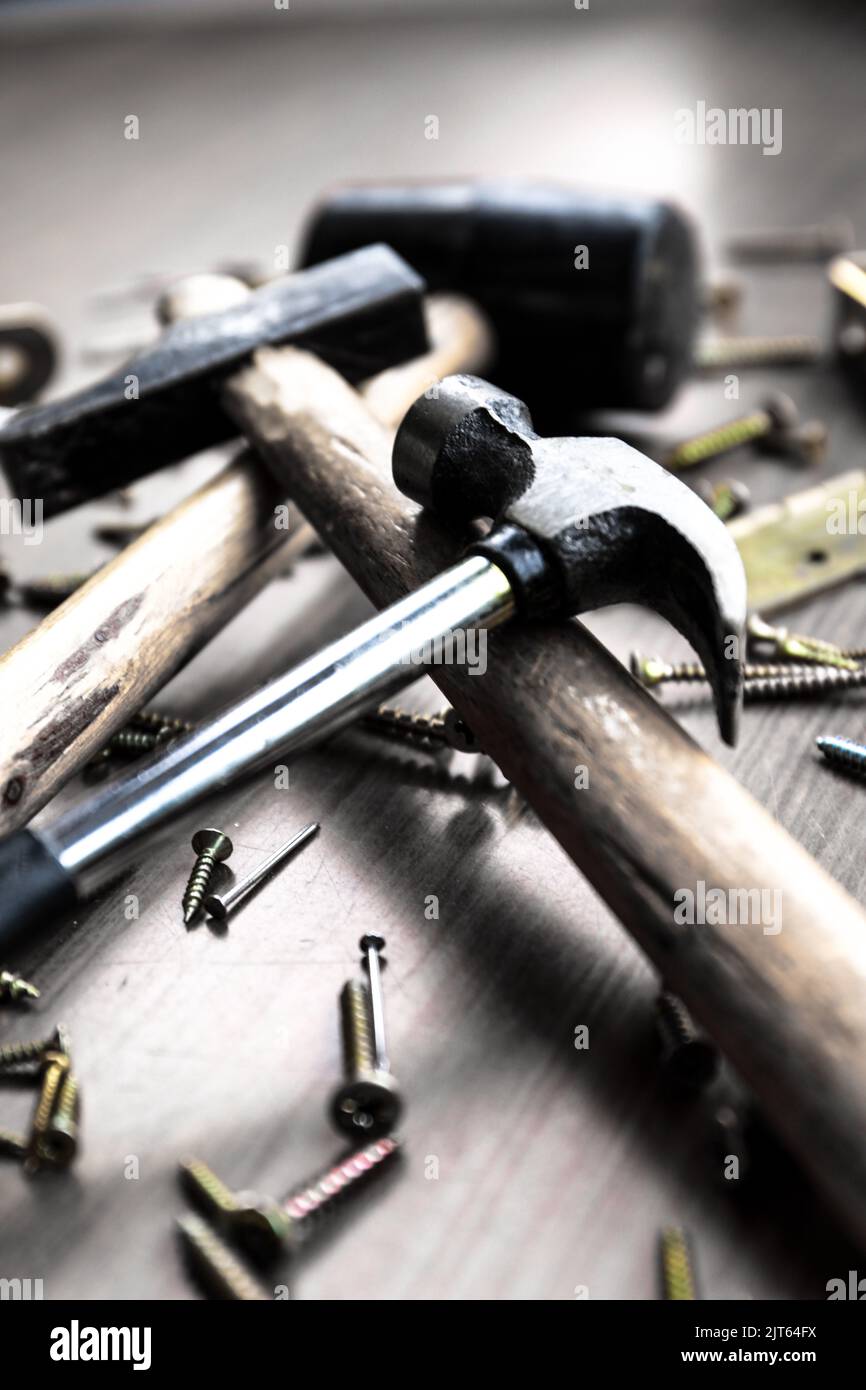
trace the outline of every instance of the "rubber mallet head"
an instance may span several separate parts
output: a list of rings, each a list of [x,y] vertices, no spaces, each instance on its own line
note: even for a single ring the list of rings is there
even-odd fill
[[[368,247],[262,287],[219,312],[185,319],[168,328],[154,345],[108,377],[64,399],[17,412],[0,432],[0,461],[15,497],[42,499],[44,516],[51,516],[232,437],[238,432],[220,405],[219,387],[260,347],[291,343],[315,352],[353,383],[427,350],[422,308],[423,282],[391,249],[382,245]]]
[[[539,438],[524,403],[479,378],[463,375],[446,377],[433,397],[422,396],[406,415],[394,443],[393,466],[396,485],[414,500],[461,524],[484,517],[494,517],[494,527],[471,551],[485,555],[506,573],[523,616],[573,615],[617,603],[634,602],[656,610],[681,631],[702,658],[713,687],[722,737],[734,743],[742,697],[742,654],[746,607],[746,580],[740,555],[726,528],[697,495],[670,472],[616,438]]]
[[[700,309],[697,250],[691,224],[677,208],[656,199],[595,196],[564,186],[513,181],[360,185],[335,189],[320,205],[308,229],[300,263],[310,265],[375,239],[387,242],[424,276],[432,290],[453,290],[473,298],[493,321],[500,350],[490,374],[498,383],[564,419],[567,411],[596,407],[654,409],[665,405],[691,368],[693,340]]]

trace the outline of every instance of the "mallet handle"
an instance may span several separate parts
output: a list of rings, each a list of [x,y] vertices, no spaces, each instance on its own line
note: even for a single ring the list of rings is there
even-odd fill
[[[486,674],[434,666],[432,676],[501,768],[753,1088],[768,1115],[862,1242],[866,1237],[866,914],[737,782],[699,748],[662,708],[578,622],[530,626],[510,625],[488,639]],[[279,355],[264,350],[234,382],[227,403],[250,439],[259,441],[277,476],[291,480],[293,497],[377,607],[388,605],[454,561],[461,542],[396,491],[390,476],[390,435],[373,420],[356,393],[314,359],[292,350]],[[724,890],[779,889],[781,896],[780,932],[766,935],[761,925],[678,925],[674,917],[677,891],[699,886]],[[588,768],[588,786],[575,789],[575,769]]]
[[[311,538],[308,526],[290,536],[275,527],[275,510],[291,489],[277,482],[252,454],[245,453],[131,544],[0,659],[0,703],[5,713],[0,751],[0,835],[24,825],[190,657],[230,620]],[[429,382],[456,370],[479,370],[490,350],[489,332],[479,313],[464,301],[444,296],[429,305],[430,353],[371,379],[363,389],[379,418],[394,426]]]

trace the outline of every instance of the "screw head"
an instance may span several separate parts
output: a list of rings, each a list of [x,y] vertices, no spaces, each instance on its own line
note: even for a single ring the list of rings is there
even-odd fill
[[[218,828],[206,828],[196,831],[192,838],[191,845],[198,857],[207,851],[211,852],[215,860],[222,861],[228,858],[233,851],[233,843],[227,834]]]
[[[780,392],[774,392],[767,397],[763,403],[763,409],[772,422],[772,434],[785,434],[797,425],[799,418],[799,413],[796,405],[790,397]]]
[[[384,938],[375,934],[365,934],[360,940],[359,944],[361,951],[366,955],[371,950],[382,951],[386,944]]]
[[[397,1083],[389,1073],[376,1071],[341,1085],[334,1093],[330,1107],[331,1118],[336,1128],[357,1140],[361,1138],[374,1138],[391,1132],[395,1127],[402,1111],[402,1099]]]

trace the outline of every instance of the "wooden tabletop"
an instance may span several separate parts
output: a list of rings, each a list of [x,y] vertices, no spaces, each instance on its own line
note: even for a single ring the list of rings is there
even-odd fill
[[[175,1166],[189,1152],[205,1157],[231,1184],[283,1195],[342,1152],[325,1116],[328,1093],[339,1077],[338,990],[358,966],[358,937],[373,929],[387,937],[386,1001],[392,1063],[407,1097],[404,1162],[319,1250],[279,1277],[298,1298],[657,1298],[657,1231],[672,1220],[691,1229],[705,1298],[821,1298],[857,1257],[782,1160],[769,1158],[752,1191],[718,1181],[706,1154],[707,1106],[674,1097],[660,1075],[653,1031],[654,974],[605,907],[484,757],[426,754],[354,729],[293,763],[286,789],[271,774],[224,793],[181,824],[60,935],[22,948],[13,962],[44,991],[35,1009],[0,1008],[0,1041],[37,1036],[68,1023],[84,1101],[82,1155],[69,1173],[28,1179],[7,1159],[0,1171],[0,1277],[43,1278],[46,1298],[193,1298],[177,1252],[172,1219],[183,1210]],[[728,232],[844,215],[866,229],[866,191],[859,173],[865,98],[859,49],[863,21],[842,8],[623,7],[597,3],[587,11],[313,25],[298,6],[251,25],[91,26],[81,32],[18,29],[4,44],[0,107],[7,136],[0,301],[38,299],[57,317],[67,357],[58,392],[104,370],[148,328],[147,303],[95,297],[146,273],[187,271],[241,258],[273,265],[276,247],[294,247],[305,211],[324,184],[338,178],[521,174],[669,194],[696,213],[715,266]],[[861,788],[829,773],[813,752],[816,733],[862,736],[862,695],[748,708],[738,749],[720,745],[709,700],[694,692],[668,698],[685,724],[855,896],[864,890],[866,830]],[[197,721],[350,627],[370,610],[331,556],[314,556],[274,583],[161,694],[157,707]],[[15,577],[89,568],[113,552],[92,537],[98,519],[149,520],[219,465],[211,454],[50,523],[39,547],[2,537],[3,561]],[[310,819],[323,825],[318,837],[223,931],[183,928],[180,903],[198,825],[222,825],[236,843],[231,866],[240,877]],[[742,405],[778,387],[832,429],[824,475],[864,465],[861,409],[831,367],[741,373]],[[825,333],[831,305],[821,266],[743,270],[746,296],[738,331]],[[783,151],[677,145],[673,113],[696,103],[783,109]],[[720,377],[690,384],[667,415],[638,422],[651,450],[732,414]],[[632,649],[685,656],[685,646],[662,621],[633,609],[592,616],[590,626],[624,660]],[[792,614],[799,630],[863,642],[864,588],[856,581]],[[706,468],[706,477],[741,476],[761,503],[806,483],[796,466],[746,453]],[[10,1084],[0,1088],[0,1128],[26,1125],[32,1093]],[[12,607],[0,615],[0,644],[10,646],[37,617]],[[422,680],[404,698],[415,709],[439,708],[436,688]],[[127,115],[140,117],[140,140],[123,139]],[[439,115],[439,140],[424,138],[428,115]],[[575,1049],[575,1029],[586,1024],[591,1046]],[[61,800],[87,794],[78,781]]]

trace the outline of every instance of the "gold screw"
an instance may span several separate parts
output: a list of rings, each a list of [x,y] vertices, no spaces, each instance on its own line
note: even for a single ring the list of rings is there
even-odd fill
[[[48,1051],[42,1055],[42,1082],[31,1125],[24,1168],[33,1173],[45,1162],[62,1163],[63,1159],[59,1151],[56,1153],[48,1131],[54,1112],[61,1086],[69,1069],[69,1058],[64,1052]]]
[[[41,996],[39,989],[21,977],[3,969],[0,973],[0,1000],[8,1000],[12,1002],[17,1002],[22,999],[37,999]]]
[[[41,1157],[55,1167],[67,1167],[77,1154],[79,1133],[80,1103],[80,1091],[78,1081],[74,1074],[68,1072],[62,1081],[55,1106],[43,1139]]]
[[[711,430],[703,432],[678,444],[664,459],[665,466],[672,471],[679,471],[718,457],[747,443],[759,443],[767,450],[793,456],[804,462],[818,463],[828,436],[826,428],[821,422],[812,421],[799,425],[797,408],[792,400],[782,393],[772,393],[760,408]]]
[[[664,1229],[661,1234],[661,1258],[665,1300],[696,1300],[695,1282],[688,1239],[682,1228],[677,1226]]]
[[[267,1293],[232,1250],[206,1222],[195,1216],[188,1216],[176,1222],[190,1265],[210,1294],[218,1299],[246,1301],[271,1301]]]
[[[786,628],[773,626],[754,613],[747,622],[748,637],[751,642],[770,644],[777,655],[821,665],[838,666],[843,669],[856,669],[857,659],[866,656],[866,649],[844,649],[826,640],[789,632]]]
[[[181,1182],[191,1196],[216,1223],[223,1234],[233,1239],[254,1257],[265,1261],[274,1258],[283,1247],[289,1234],[290,1223],[277,1203],[247,1192],[235,1193],[200,1159],[188,1159],[180,1166]]]

